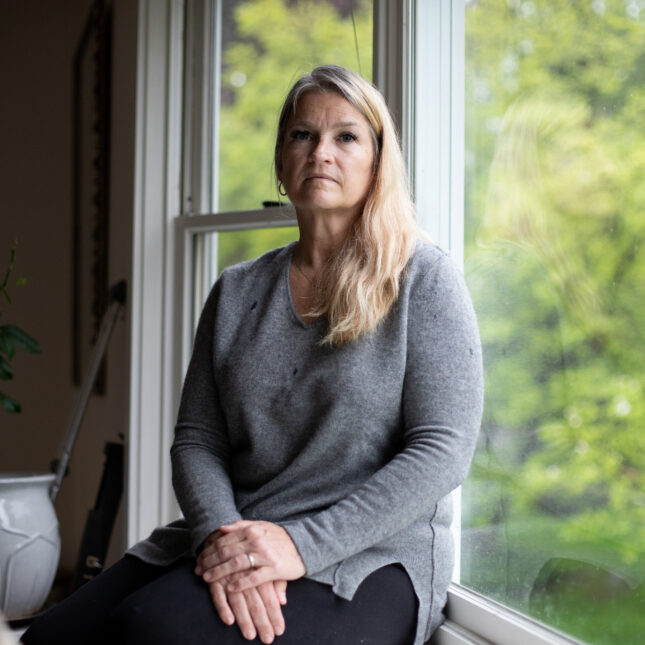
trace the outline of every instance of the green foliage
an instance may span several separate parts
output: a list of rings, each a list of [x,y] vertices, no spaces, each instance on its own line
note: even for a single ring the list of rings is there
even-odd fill
[[[218,259],[218,266],[220,270],[233,264],[257,257],[269,250],[282,246],[298,239],[298,227],[283,227],[267,229],[257,229],[246,231],[218,233],[219,250]]]
[[[580,586],[562,591],[556,591],[547,606],[536,612],[536,617],[560,630],[574,633],[585,642],[601,645],[629,644],[638,645],[643,634],[636,634],[638,627],[634,622],[634,617],[642,615],[642,608],[645,602],[645,586],[613,595],[608,595],[606,591],[594,595],[582,585],[586,582],[582,577]],[[580,588],[584,589],[584,593],[580,593]]]
[[[0,380],[9,380],[13,378],[14,372],[11,362],[14,357],[16,348],[20,348],[29,353],[36,354],[41,352],[40,345],[29,335],[16,325],[0,325]],[[17,243],[11,247],[10,262],[3,281],[0,287],[0,291],[10,305],[12,302],[9,292],[9,280],[15,263]],[[5,411],[12,413],[21,412],[21,407],[18,401],[0,391],[0,404]],[[25,284],[25,279],[18,279],[15,285]],[[0,307],[0,317],[3,311]]]
[[[543,539],[544,557],[574,550],[592,539],[591,559],[632,570],[637,581],[645,580],[645,448],[642,431],[645,412],[645,164],[645,21],[630,18],[625,2],[582,3],[559,0],[514,1],[478,0],[467,12],[467,225],[466,272],[480,322],[486,372],[486,403],[480,445],[464,495],[466,533],[496,526],[507,527],[504,539],[493,548],[526,555],[529,544],[516,541],[508,527],[519,517],[552,523],[550,533],[521,539]],[[525,591],[507,584],[498,598],[527,611]],[[601,643],[601,636],[580,628],[579,616],[558,626]],[[485,574],[475,571],[466,582],[486,592]],[[633,604],[620,613],[634,630],[638,623]],[[578,599],[577,611],[589,616],[595,606]],[[619,642],[640,642],[634,631]]]

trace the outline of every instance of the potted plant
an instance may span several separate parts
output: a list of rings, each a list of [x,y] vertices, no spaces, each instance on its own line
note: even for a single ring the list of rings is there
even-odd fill
[[[55,479],[55,474],[0,473],[0,563],[0,611],[10,620],[28,616],[37,612],[48,596],[57,569],[60,552],[60,542],[57,517],[48,492]],[[10,380],[14,373],[11,363],[17,348],[35,354],[41,351],[39,344],[18,326],[3,323],[0,327],[0,380]],[[5,303],[12,304],[9,290],[9,281],[16,259],[16,243],[11,248],[9,265],[0,288]],[[19,413],[21,409],[20,403],[6,394],[0,391],[0,403],[5,413]],[[15,284],[22,284],[25,280],[19,280]],[[0,317],[4,313],[0,305]]]
[[[39,354],[41,350],[40,345],[17,325],[0,325],[0,380],[12,380],[14,371],[11,365],[16,349],[20,348],[32,354]],[[15,263],[17,243],[14,243],[11,249],[10,260],[4,279],[0,287],[0,291],[8,304],[13,304],[9,291],[9,280]],[[0,403],[5,411],[12,413],[21,412],[20,402],[0,391]],[[19,279],[15,284],[20,285],[25,283],[25,279]],[[2,315],[2,303],[0,299],[0,318]]]

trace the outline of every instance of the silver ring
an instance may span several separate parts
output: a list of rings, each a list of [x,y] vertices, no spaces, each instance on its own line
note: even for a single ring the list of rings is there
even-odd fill
[[[247,553],[247,556],[249,560],[250,566],[251,569],[255,569],[256,567],[253,555],[251,553]]]

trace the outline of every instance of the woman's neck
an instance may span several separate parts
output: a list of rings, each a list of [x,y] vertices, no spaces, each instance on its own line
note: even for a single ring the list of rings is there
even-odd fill
[[[353,222],[346,219],[339,219],[305,218],[298,216],[300,235],[298,244],[294,252],[294,256],[299,266],[306,268],[314,274],[319,275],[331,258],[337,254],[351,230]]]

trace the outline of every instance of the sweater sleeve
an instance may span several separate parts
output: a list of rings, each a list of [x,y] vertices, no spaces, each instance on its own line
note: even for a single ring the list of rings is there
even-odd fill
[[[465,477],[471,460],[481,419],[483,396],[481,349],[475,316],[467,289],[460,273],[447,256],[442,256],[413,287],[408,310],[406,368],[402,401],[403,449],[348,496],[326,509],[308,517],[281,523],[293,539],[305,564],[308,574],[314,574],[393,535],[423,516],[430,518],[438,501],[459,485]]]
[[[215,284],[202,313],[196,334],[192,356],[184,383],[171,454],[173,487],[181,509],[191,529],[191,543],[193,552],[197,552],[206,537],[223,525],[241,518],[236,506],[228,469],[230,448],[225,420],[220,406],[214,370],[213,352],[214,330],[219,284]]]

